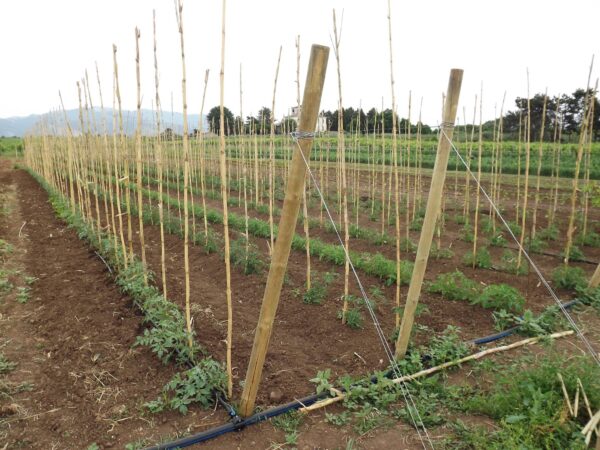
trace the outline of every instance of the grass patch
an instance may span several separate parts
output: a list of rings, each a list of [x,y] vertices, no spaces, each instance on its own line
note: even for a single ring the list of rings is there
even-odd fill
[[[557,374],[561,373],[570,396],[574,398],[579,378],[586,389],[593,412],[600,408],[600,371],[595,364],[583,357],[571,356],[568,363],[555,356],[543,358],[533,364],[530,359],[524,359],[497,373],[487,392],[477,393],[463,402],[464,409],[470,413],[484,414],[496,420],[498,426],[497,430],[485,433],[485,448],[492,449],[539,449],[586,449],[580,430],[587,414],[580,412],[579,419],[572,418],[569,414],[565,414],[563,393]]]

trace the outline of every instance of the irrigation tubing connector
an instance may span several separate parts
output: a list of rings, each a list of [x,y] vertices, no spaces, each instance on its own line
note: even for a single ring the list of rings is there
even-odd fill
[[[323,398],[327,397],[328,392],[324,392],[320,394],[316,394],[263,411],[257,413],[244,419],[241,419],[238,423],[230,422],[209,430],[204,431],[197,434],[170,442],[157,445],[146,449],[147,450],[162,450],[182,448],[203,442],[219,436],[226,433],[239,430],[246,427],[302,407],[311,405]]]
[[[250,425],[255,424],[300,408],[309,406],[329,396],[329,392],[326,391],[319,394],[315,394],[278,406],[257,413],[244,419],[239,416],[233,406],[226,401],[220,393],[216,393],[216,401],[224,407],[231,418],[229,422],[214,428],[190,436],[166,443],[147,448],[146,450],[165,450],[183,448],[200,443],[204,442],[230,432],[238,431]],[[515,333],[521,326],[516,326],[503,331],[487,336],[468,341],[468,343],[475,345],[482,345],[505,338]],[[579,298],[562,304],[564,308],[570,308],[581,300]],[[393,376],[393,371],[389,370],[385,375],[387,377]],[[371,377],[370,381],[374,384],[377,380],[377,377]],[[343,393],[346,389],[340,389]]]

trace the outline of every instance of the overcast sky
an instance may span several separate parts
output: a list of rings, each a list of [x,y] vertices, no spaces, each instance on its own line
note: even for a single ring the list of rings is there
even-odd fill
[[[508,109],[514,108],[514,97],[526,95],[526,71],[529,67],[531,94],[548,89],[549,94],[569,93],[585,85],[592,55],[600,56],[600,40],[597,36],[600,0],[501,1],[421,0],[408,2],[392,1],[393,53],[399,115],[407,116],[409,90],[413,99],[413,122],[417,117],[420,102],[423,98],[423,121],[433,125],[440,121],[442,92],[446,89],[449,70],[454,67],[465,69],[459,117],[465,107],[470,121],[475,96],[483,82],[484,118],[492,118],[506,91]],[[0,5],[0,35],[2,62],[0,69],[0,117],[42,113],[59,106],[58,93],[61,89],[66,108],[77,107],[76,81],[89,71],[95,104],[99,104],[93,63],[99,62],[105,105],[112,105],[112,43],[117,45],[124,108],[135,109],[135,26],[141,29],[141,52],[143,107],[150,108],[154,93],[152,42],[152,10],[157,9],[158,53],[163,109],[170,110],[172,94],[175,111],[181,111],[181,62],[174,7],[172,0],[1,0]],[[228,0],[225,79],[225,105],[239,115],[239,70],[243,67],[243,115],[255,114],[261,106],[271,106],[278,47],[283,46],[275,109],[278,118],[296,103],[296,35],[301,39],[301,81],[303,85],[311,43],[331,45],[333,7],[344,17],[340,52],[344,106],[371,108],[391,107],[387,13],[387,0],[304,0]],[[199,113],[205,69],[211,69],[205,112],[219,101],[221,1],[184,0],[184,16],[189,112]],[[337,82],[332,51],[321,109],[337,108]],[[600,72],[595,67],[592,83]]]

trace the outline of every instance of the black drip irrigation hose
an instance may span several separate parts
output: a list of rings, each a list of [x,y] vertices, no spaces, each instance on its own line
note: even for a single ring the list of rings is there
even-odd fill
[[[244,419],[239,416],[233,406],[227,402],[220,393],[216,393],[216,401],[224,407],[231,418],[230,422],[224,424],[214,428],[184,438],[147,448],[146,450],[169,450],[188,447],[189,446],[207,441],[232,431],[239,431],[247,426],[255,424],[300,408],[309,406],[324,398],[328,397],[329,393],[328,391],[318,394],[314,394],[255,414]],[[475,345],[482,345],[496,341],[507,337],[515,333],[520,327],[520,325],[510,328],[498,333],[468,341],[468,343]],[[580,301],[579,298],[562,304],[563,308],[568,309]],[[384,376],[389,377],[393,375],[393,371],[389,370]],[[375,384],[377,377],[371,377],[370,381]],[[345,392],[343,388],[339,391]]]

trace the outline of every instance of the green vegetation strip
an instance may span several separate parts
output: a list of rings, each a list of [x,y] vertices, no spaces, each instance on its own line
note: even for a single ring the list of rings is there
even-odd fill
[[[95,230],[86,222],[78,211],[72,213],[68,200],[47,183],[41,176],[27,168],[27,172],[47,191],[51,203],[58,217],[78,233],[79,238],[84,240],[98,252],[112,269],[115,276],[115,281],[123,293],[131,297],[135,305],[140,309],[144,316],[143,320],[147,327],[142,335],[137,338],[135,345],[146,345],[165,364],[173,361],[180,367],[192,367],[177,373],[174,377],[164,388],[160,401],[162,405],[186,413],[189,404],[196,402],[207,408],[213,403],[214,391],[225,392],[226,376],[221,364],[211,358],[195,339],[192,332],[192,346],[188,344],[190,336],[186,330],[184,315],[176,305],[165,298],[156,287],[144,281],[144,268],[140,260],[133,256],[126,269],[122,264],[123,258],[121,247],[114,245],[114,239],[106,233],[100,233],[100,240]],[[146,272],[148,278],[152,280],[152,273]],[[154,403],[154,410],[158,409]]]
[[[393,285],[396,281],[396,262],[385,257],[379,253],[372,254],[367,252],[361,253],[350,251],[350,256],[355,268],[369,275],[375,276],[383,280],[386,285]],[[345,265],[345,251],[340,245],[326,243],[317,238],[310,238],[310,254],[322,260],[340,266]],[[220,211],[207,208],[206,212],[200,205],[189,205],[188,208],[193,212],[195,217],[201,219],[206,215],[207,221],[213,224],[223,224],[223,217]],[[262,220],[248,217],[248,233],[259,238],[270,238],[270,228],[268,223]],[[161,200],[159,193],[142,187],[142,193],[149,199],[177,208],[182,207],[177,199],[163,193]],[[245,217],[235,213],[229,212],[229,227],[245,234],[246,221]],[[401,284],[408,284],[412,273],[413,263],[408,261],[401,261],[400,280]],[[292,242],[292,248],[302,251],[306,251],[306,238],[295,233]],[[126,184],[122,182],[122,186],[127,186],[133,191],[137,191],[137,187],[133,183]],[[201,242],[204,238],[203,233],[196,233],[200,235],[193,237],[195,242]],[[170,222],[175,223],[179,219],[168,218],[165,211],[165,223]],[[134,204],[130,206],[133,215],[137,214]],[[157,212],[150,211],[155,221]],[[97,188],[99,195],[103,195],[101,189]],[[276,224],[273,229],[276,236],[277,232]]]

